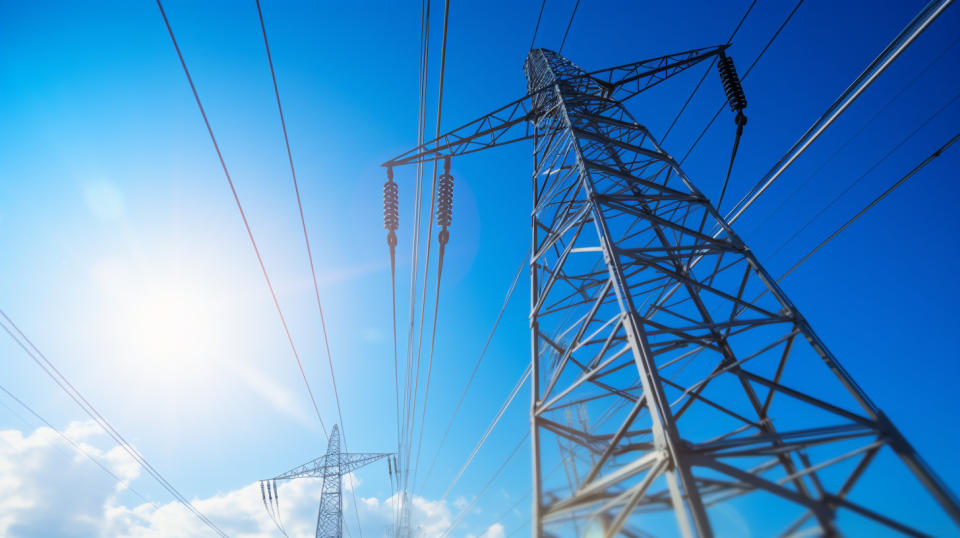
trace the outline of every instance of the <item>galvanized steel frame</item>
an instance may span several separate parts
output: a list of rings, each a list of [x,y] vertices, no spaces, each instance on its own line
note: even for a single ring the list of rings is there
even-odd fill
[[[907,535],[923,535],[911,525],[885,513],[888,507],[871,507],[872,495],[857,500],[853,487],[869,472],[889,473],[890,465],[875,462],[887,452],[897,455],[955,523],[960,524],[960,507],[955,496],[846,372],[756,258],[672,158],[626,108],[623,101],[725,49],[716,46],[588,73],[553,51],[536,48],[525,61],[529,95],[385,163],[394,166],[450,155],[460,155],[526,139],[534,140],[531,282],[533,535],[579,535],[581,522],[596,520],[606,536],[638,536],[646,514],[673,512],[676,535],[713,536],[711,508],[747,495],[768,497],[782,523],[781,534],[839,534],[837,514],[841,510]],[[565,480],[547,484],[541,469],[555,455],[542,450],[544,439],[553,438],[569,461]],[[569,421],[569,409],[596,420]]]
[[[287,480],[310,477],[322,479],[322,491],[315,534],[316,538],[341,538],[343,534],[342,529],[342,477],[348,473],[391,455],[390,453],[342,453],[340,447],[340,435],[338,425],[334,425],[329,436],[327,454],[270,479],[272,481]]]

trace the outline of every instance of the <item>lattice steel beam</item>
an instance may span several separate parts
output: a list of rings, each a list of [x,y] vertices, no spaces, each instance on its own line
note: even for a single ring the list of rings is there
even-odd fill
[[[315,536],[319,538],[342,538],[342,477],[346,474],[376,461],[391,456],[391,453],[343,453],[340,449],[340,435],[338,425],[334,425],[329,436],[327,452],[323,457],[317,458],[277,476],[266,480],[272,482],[310,477],[322,479],[322,491]]]
[[[921,522],[890,494],[895,472],[914,477],[959,527],[960,511],[956,497],[847,373],[748,248],[648,130],[625,109],[624,100],[725,49],[712,47],[588,73],[555,52],[533,49],[525,61],[528,95],[383,164],[390,167],[451,155],[460,155],[530,138],[534,143],[531,280],[533,535],[538,536],[576,536],[592,523],[606,536],[635,536],[655,531],[686,536],[713,537],[719,508],[748,500],[765,509],[763,516],[748,522],[767,533],[836,535],[853,520],[856,532],[871,524],[882,530],[920,536]],[[564,477],[549,483],[540,470],[561,460],[554,443],[566,462]]]

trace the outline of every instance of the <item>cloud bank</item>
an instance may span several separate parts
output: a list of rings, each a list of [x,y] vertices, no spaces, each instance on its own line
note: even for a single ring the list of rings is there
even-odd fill
[[[120,481],[113,479],[88,458],[75,450],[49,428],[43,427],[26,434],[17,430],[0,430],[0,537],[116,537],[147,538],[176,536],[186,538],[211,536],[211,532],[177,502],[146,502],[131,492],[141,474],[139,466],[119,447],[107,448],[106,437],[94,422],[72,422],[63,432],[82,447],[84,451],[114,473]],[[192,499],[193,505],[232,537],[243,538],[282,536],[264,509],[258,483],[253,483],[203,499]],[[321,490],[318,478],[284,482],[280,488],[280,502],[282,521],[289,536],[313,536]],[[457,509],[449,503],[415,496],[412,501],[411,521],[419,537],[438,538],[450,524]],[[390,535],[397,498],[358,497],[357,509],[364,535],[373,537]],[[344,517],[349,528],[355,531],[356,527],[352,495],[344,495]],[[485,538],[503,538],[504,527],[496,522],[478,536]],[[359,483],[355,476],[344,480],[345,492]],[[464,531],[462,536],[477,536]]]

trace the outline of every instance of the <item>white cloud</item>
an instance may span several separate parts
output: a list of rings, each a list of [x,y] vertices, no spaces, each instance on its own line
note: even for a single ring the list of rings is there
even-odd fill
[[[483,534],[481,534],[480,538],[505,538],[505,533],[504,526],[500,523],[495,523],[489,527]]]
[[[44,426],[27,435],[12,430],[0,431],[0,536],[93,536],[101,534],[101,526],[104,521],[104,506],[115,503],[126,487],[126,483],[139,475],[139,469],[126,455],[113,451],[105,452],[85,442],[94,434],[93,423],[72,423],[65,429],[88,453],[97,458],[123,481],[119,484],[83,455],[78,454],[61,440],[56,432]]]
[[[0,430],[0,535],[13,538],[39,536],[150,538],[173,536],[188,538],[210,536],[210,531],[183,507],[175,502],[144,503],[126,490],[130,482],[145,482],[138,465],[119,447],[110,447],[106,436],[93,421],[70,423],[64,432],[122,480],[119,484],[83,455],[77,453],[50,428],[40,428],[27,434],[14,430]],[[280,535],[264,508],[258,483],[250,484],[203,499],[192,499],[193,505],[229,535],[237,538],[274,537]],[[290,536],[313,535],[321,492],[321,479],[303,479],[281,483],[279,490],[282,523]],[[411,502],[411,523],[416,536],[439,538],[453,520],[450,503],[414,496]],[[366,536],[377,537],[390,535],[398,500],[396,495],[387,498],[363,497],[360,487],[356,508]],[[345,525],[355,531],[354,496],[346,493],[343,497]],[[484,538],[504,538],[503,526],[495,522],[480,535]],[[362,482],[352,473],[345,478],[345,493]],[[460,527],[455,535],[466,536],[468,530]]]
[[[360,480],[354,472],[349,472],[343,476],[342,483],[342,490],[345,492],[351,491],[355,491],[357,487],[361,484]]]

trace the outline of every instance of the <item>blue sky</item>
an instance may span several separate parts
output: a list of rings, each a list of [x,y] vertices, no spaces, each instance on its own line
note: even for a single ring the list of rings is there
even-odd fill
[[[154,2],[0,3],[0,244],[0,306],[124,435],[190,499],[223,497],[322,454],[326,445],[209,139]],[[387,452],[396,446],[388,260],[381,215],[382,162],[414,145],[416,138],[419,2],[318,3],[264,1],[263,6],[311,237],[350,449]],[[959,374],[954,347],[960,291],[952,268],[959,257],[956,172],[960,156],[955,149],[938,159],[784,281],[785,290],[850,372],[948,482],[960,486],[953,455],[960,433],[946,426],[960,401],[951,381]],[[165,6],[243,202],[327,425],[336,422],[336,406],[254,2],[168,2]],[[423,459],[428,463],[529,243],[529,145],[520,144],[457,159],[454,219],[445,269]],[[823,205],[958,92],[960,11],[949,9],[735,226],[762,261]],[[727,200],[738,200],[925,3],[807,1],[744,83],[749,117]],[[523,66],[540,2],[451,2],[442,126],[453,128],[524,94]],[[562,52],[587,70],[724,42],[749,2],[660,3],[583,1]],[[437,501],[529,361],[526,272],[429,481],[418,494]],[[933,120],[766,265],[777,276],[846,219],[955,133],[960,107],[954,104]],[[61,429],[86,417],[5,337],[0,339],[1,382]],[[479,534],[499,522],[508,533],[526,521],[528,505],[495,519],[529,489],[529,450],[523,449],[454,535]],[[471,499],[528,428],[525,390],[442,507],[456,514],[455,498]],[[683,167],[706,195],[716,199],[735,130],[725,111]],[[760,0],[728,51],[743,72],[794,4]],[[696,68],[631,105],[634,115],[660,137],[702,72]],[[663,145],[682,156],[724,97],[712,75]],[[407,312],[414,175],[411,168],[396,171],[401,194],[398,312]],[[575,2],[548,0],[536,45],[557,48]],[[762,220],[926,66],[947,51],[769,221]],[[433,5],[428,125],[434,125],[442,3]],[[382,500],[391,495],[385,464],[359,472],[358,495]],[[40,425],[0,409],[0,430],[29,434]],[[158,504],[171,499],[146,476],[133,485]],[[67,504],[84,496],[88,481],[56,497]],[[132,508],[143,501],[123,492],[109,502]],[[24,523],[16,532],[37,537],[52,529]],[[106,440],[80,429],[100,451],[111,450]],[[89,479],[102,489],[111,479],[91,472]],[[371,508],[368,533],[383,531]],[[60,455],[52,464],[72,466],[72,457]],[[56,481],[60,475],[48,468],[42,479]],[[56,511],[51,498],[36,510]]]

